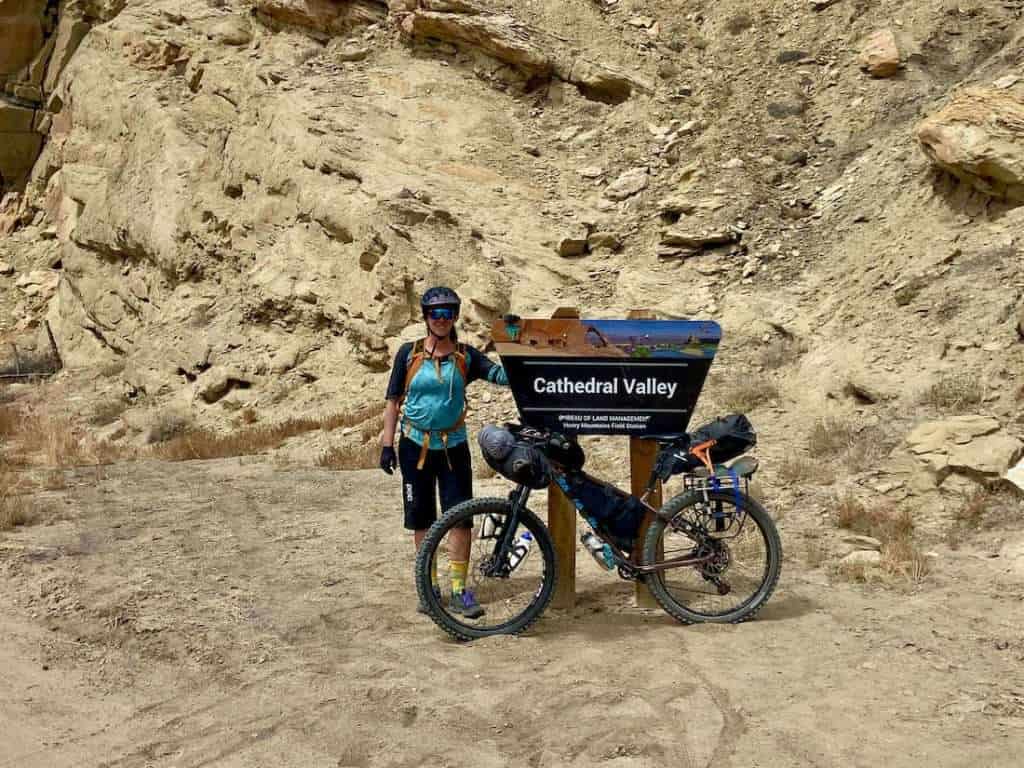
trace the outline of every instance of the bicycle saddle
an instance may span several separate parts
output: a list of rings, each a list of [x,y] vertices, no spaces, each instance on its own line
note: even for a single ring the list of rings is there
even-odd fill
[[[646,435],[643,438],[657,441],[660,445],[677,445],[675,444],[688,445],[690,442],[690,435],[686,432],[677,432],[673,433],[666,433]]]

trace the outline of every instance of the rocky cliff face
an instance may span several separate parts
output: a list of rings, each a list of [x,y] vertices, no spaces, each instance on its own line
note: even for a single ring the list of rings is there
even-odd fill
[[[969,371],[983,381],[985,409],[1013,424],[1024,358],[1016,326],[1024,282],[1019,254],[1023,85],[1017,68],[1024,32],[1016,4],[980,2],[687,2],[568,0],[514,3],[460,0],[317,0],[77,2],[5,1],[0,6],[0,66],[7,96],[0,106],[0,130],[15,137],[0,155],[9,195],[0,219],[11,233],[1,247],[14,273],[4,287],[12,325],[28,326],[45,309],[68,368],[117,364],[119,380],[137,403],[181,402],[213,421],[229,402],[292,410],[373,400],[396,344],[420,333],[415,297],[430,283],[452,284],[467,297],[466,332],[479,340],[493,317],[511,308],[527,316],[570,304],[609,317],[642,305],[666,317],[715,317],[726,329],[720,368],[730,377],[771,377],[780,386],[782,414],[818,414],[832,408],[880,421],[913,413],[922,390],[935,378]],[[27,296],[17,276],[53,267],[60,273],[55,288]],[[781,343],[802,351],[781,368],[765,364],[765,353]]]

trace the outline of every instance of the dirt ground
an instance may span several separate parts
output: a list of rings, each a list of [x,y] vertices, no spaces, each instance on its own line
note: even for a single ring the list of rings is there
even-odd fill
[[[83,766],[506,766],[820,766],[1015,766],[1024,746],[1024,586],[1001,582],[998,561],[975,547],[938,548],[933,572],[922,585],[894,588],[848,583],[788,556],[778,590],[756,621],[738,626],[681,627],[661,612],[633,608],[632,585],[605,574],[583,557],[578,562],[578,605],[571,611],[551,610],[529,634],[457,645],[415,610],[410,539],[399,524],[399,483],[378,473],[299,469],[259,458],[180,463],[134,462],[65,472],[65,487],[34,496],[46,523],[0,534],[0,768]],[[780,524],[784,545],[798,536],[799,515],[786,514]],[[477,495],[496,495],[508,488],[501,480],[478,481]]]

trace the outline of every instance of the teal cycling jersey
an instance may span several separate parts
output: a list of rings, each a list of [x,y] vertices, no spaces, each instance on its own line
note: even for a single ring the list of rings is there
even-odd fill
[[[430,432],[429,449],[444,449],[444,434],[447,433],[447,445],[451,447],[467,441],[466,427],[460,423],[465,408],[466,386],[477,379],[484,379],[500,385],[508,385],[505,370],[473,347],[466,346],[466,376],[465,381],[453,354],[439,359],[425,358],[409,383],[408,391],[403,393],[409,363],[414,344],[406,343],[397,352],[386,396],[388,400],[405,398],[401,423],[403,433],[418,445],[423,446],[426,432]]]

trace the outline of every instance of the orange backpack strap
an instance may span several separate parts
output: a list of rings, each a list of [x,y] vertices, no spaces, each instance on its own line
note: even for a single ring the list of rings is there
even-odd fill
[[[412,381],[422,364],[425,357],[425,339],[420,339],[415,342],[407,360],[407,368],[405,382],[402,397],[403,401],[407,393]]]
[[[428,430],[418,427],[423,434],[424,439],[417,465],[417,469],[423,469],[431,440],[432,432],[437,432],[441,439],[449,469],[452,468],[447,449],[448,437],[449,433],[463,427],[465,420],[467,405],[464,398],[462,413],[456,423],[447,429]],[[410,384],[426,358],[425,347],[425,339],[419,339],[414,345],[407,362],[407,369],[403,399],[408,391]],[[466,345],[458,342],[454,354],[454,361],[465,383],[468,381],[468,354]],[[402,423],[408,426],[417,426],[407,420]]]

